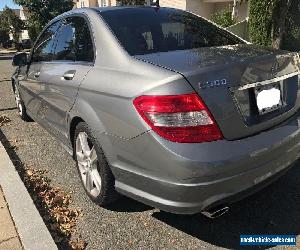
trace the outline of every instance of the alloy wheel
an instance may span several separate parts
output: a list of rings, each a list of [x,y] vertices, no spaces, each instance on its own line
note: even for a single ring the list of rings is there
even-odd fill
[[[98,164],[98,159],[96,151],[94,146],[88,136],[85,132],[80,132],[77,137],[76,142],[76,154],[77,162],[81,177],[83,183],[86,190],[91,196],[96,197],[100,196],[101,188],[101,178],[99,173]]]

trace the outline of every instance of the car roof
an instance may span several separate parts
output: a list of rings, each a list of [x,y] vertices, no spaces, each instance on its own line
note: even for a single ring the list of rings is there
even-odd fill
[[[152,9],[157,7],[151,6],[146,6],[140,5],[142,6],[136,6],[132,5],[130,6],[121,6],[103,7],[86,7],[73,9],[62,14],[56,17],[48,23],[51,23],[63,17],[74,14],[83,13],[87,14],[90,12],[96,12],[101,13],[113,11],[117,11],[129,9],[136,9],[134,10],[143,9]],[[167,8],[163,7],[163,9],[173,9],[171,8]]]
[[[114,11],[126,10],[130,9],[139,10],[143,10],[148,9],[159,8],[155,6],[142,6],[144,5],[138,6],[132,5],[130,6],[122,6],[102,7],[86,7],[73,9],[64,13],[56,17],[47,24],[47,26],[56,21],[67,16],[74,14],[87,14],[93,12],[102,13]],[[178,9],[167,7],[158,7],[161,9],[166,9],[171,10],[178,11]]]
[[[141,6],[130,5],[132,6],[119,6],[103,7],[94,7],[90,9],[93,9],[99,12],[104,12],[120,10],[127,9],[139,9],[152,8],[154,7],[148,6],[139,5]]]
[[[169,7],[160,7],[152,6],[136,5],[133,5],[129,6],[119,6],[103,7],[99,7],[87,8],[102,13],[114,11],[126,10],[130,9],[139,10],[151,9],[151,10],[156,8],[160,9],[171,10],[177,11],[180,10],[175,8]]]

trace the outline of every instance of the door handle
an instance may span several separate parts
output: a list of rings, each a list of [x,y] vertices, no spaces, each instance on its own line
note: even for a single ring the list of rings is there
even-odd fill
[[[75,70],[72,70],[65,72],[62,78],[65,80],[72,80],[74,78],[76,71]]]
[[[40,74],[40,72],[35,72],[34,75],[35,78],[39,78]]]

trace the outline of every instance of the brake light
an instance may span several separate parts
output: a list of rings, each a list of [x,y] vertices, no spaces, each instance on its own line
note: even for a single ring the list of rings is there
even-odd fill
[[[222,134],[215,121],[205,104],[195,92],[194,94],[155,96],[141,96],[136,98],[133,102],[136,109],[140,115],[153,130],[162,137],[173,142],[186,143],[193,143],[208,142],[222,139]]]

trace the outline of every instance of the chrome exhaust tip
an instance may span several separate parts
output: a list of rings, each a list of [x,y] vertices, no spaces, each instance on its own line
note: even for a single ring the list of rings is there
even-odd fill
[[[221,207],[221,208],[219,207],[213,208],[206,211],[201,212],[203,215],[211,219],[214,219],[220,217],[229,211],[229,207],[225,206],[226,207]]]

